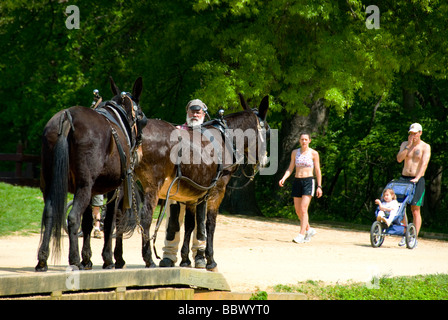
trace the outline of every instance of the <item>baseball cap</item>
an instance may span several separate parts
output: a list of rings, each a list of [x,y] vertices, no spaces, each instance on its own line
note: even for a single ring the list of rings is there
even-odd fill
[[[409,132],[411,132],[416,133],[422,131],[422,126],[418,123],[413,123],[410,127],[408,131]]]
[[[186,107],[186,110],[190,109],[194,111],[197,111],[201,109],[207,110],[207,106],[200,100],[199,99],[196,99],[189,101]]]

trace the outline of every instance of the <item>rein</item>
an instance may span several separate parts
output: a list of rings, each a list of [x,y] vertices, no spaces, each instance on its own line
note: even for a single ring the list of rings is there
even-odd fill
[[[202,191],[208,191],[199,201],[199,199],[196,204],[200,203],[207,200],[209,194],[208,192],[214,187],[215,187],[219,178],[222,174],[222,170],[220,175],[219,172],[213,181],[211,185],[207,187],[199,185],[191,179],[187,177],[183,176],[176,176],[171,183],[168,189],[166,199],[161,211],[159,214],[154,232],[154,233],[150,240],[153,240],[153,248],[156,258],[159,259],[155,245],[157,234],[166,212],[166,204],[169,200],[172,187],[173,187],[174,183],[184,181],[188,182],[189,184]]]
[[[167,197],[159,215],[153,235],[149,240],[153,240],[153,248],[156,258],[159,259],[155,245],[157,234],[166,212],[166,204],[169,200],[171,195],[171,189],[177,181],[179,185],[181,181],[185,181],[195,188],[202,191],[208,191],[197,203],[207,200],[210,190],[215,187],[219,179],[223,175],[223,171],[233,167],[238,168],[241,162],[236,159],[237,161],[225,168],[219,163],[217,173],[210,186],[204,186],[200,185],[191,179],[182,175],[180,168],[180,161],[178,165],[176,176],[171,183],[167,191]],[[228,145],[228,137],[226,131],[224,130],[229,128],[221,113],[219,119],[209,121],[201,125],[202,134],[204,134],[204,127],[211,125],[219,131],[224,138],[224,143]],[[242,171],[244,176],[250,179],[242,186],[240,187],[233,187],[227,186],[228,188],[235,189],[241,189],[247,186],[254,178],[258,172],[259,162],[258,160],[254,167],[254,174],[249,176],[245,173],[244,168]],[[261,134],[261,130],[264,129],[264,122],[259,120],[258,114],[256,115],[258,132]],[[235,147],[233,144],[230,150],[232,150],[233,157],[236,158],[236,152]],[[215,144],[211,136],[206,136],[214,146]],[[219,160],[222,160],[222,154],[218,155]],[[179,153],[178,158],[179,160]]]
[[[251,175],[247,175],[244,169],[246,166],[243,167],[241,171],[242,173],[239,175],[232,175],[232,178],[236,178],[238,179],[242,177],[243,176],[247,178],[248,178],[247,182],[241,186],[232,186],[228,185],[227,188],[229,189],[236,190],[240,190],[245,188],[249,183],[253,181],[255,177],[259,170],[259,161],[257,161],[257,163],[253,165],[253,169],[254,173]]]

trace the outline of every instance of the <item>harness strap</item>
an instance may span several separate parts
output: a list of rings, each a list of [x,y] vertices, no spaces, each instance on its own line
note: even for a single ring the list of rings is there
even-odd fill
[[[221,175],[223,170],[223,155],[221,145],[219,145],[214,136],[208,130],[203,127],[201,127],[201,131],[202,135],[206,137],[212,144],[214,148],[214,151],[217,152],[217,160],[218,162],[217,173],[215,177],[212,181],[211,184],[214,186]],[[194,181],[190,179],[192,183],[191,183],[194,187],[198,186],[198,189],[202,190],[203,187],[195,183]],[[220,130],[221,134],[223,135],[222,131]],[[226,140],[225,138],[224,136],[224,140]],[[206,189],[209,190],[209,188]]]
[[[126,155],[122,146],[119,140],[117,132],[114,128],[111,127],[112,134],[115,142],[117,146],[118,152],[120,157],[121,169],[121,179],[125,179],[124,178],[126,174],[126,166],[127,162]]]
[[[123,148],[118,138],[117,131],[111,127],[112,134],[116,143],[120,159],[121,169],[121,178],[124,182],[123,189],[123,208],[122,206],[123,211],[132,207],[132,175],[127,172],[127,158]]]
[[[110,107],[106,109],[106,107],[110,106],[107,101],[106,104],[99,107],[95,109],[95,111],[107,118],[110,121],[117,125],[122,131],[126,137],[128,146],[129,148],[131,145],[131,130],[129,125],[127,121],[123,121],[121,116],[120,115],[117,111],[117,110],[121,110],[114,107]],[[109,112],[112,111],[116,117],[116,118]]]
[[[128,161],[123,147],[118,138],[117,132],[111,125],[112,134],[116,143],[120,159],[121,167],[121,178],[124,183],[123,186],[124,193],[123,198],[123,205],[122,209],[126,210],[132,207],[133,179],[133,162],[138,160],[138,156],[134,158],[133,153],[138,151],[136,139],[132,139],[132,129],[128,121],[126,111],[113,100],[108,100],[110,101],[103,102],[98,105],[95,111],[104,116],[108,121],[113,123],[118,126],[126,137],[126,141],[131,157]],[[133,116],[135,111],[132,108]]]

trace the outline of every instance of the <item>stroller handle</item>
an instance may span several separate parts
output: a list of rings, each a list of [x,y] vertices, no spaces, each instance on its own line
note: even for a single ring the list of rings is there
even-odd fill
[[[383,190],[383,194],[385,189],[392,189],[395,193],[397,197],[397,200],[400,199],[400,203],[406,202],[404,203],[409,204],[412,202],[415,192],[415,187],[416,187],[415,183],[413,183],[407,180],[401,179],[396,180],[394,179],[389,182]]]

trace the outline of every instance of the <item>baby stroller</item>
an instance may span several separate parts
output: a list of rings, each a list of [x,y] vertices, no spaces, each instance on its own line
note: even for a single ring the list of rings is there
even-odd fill
[[[386,235],[392,235],[405,236],[407,249],[413,249],[417,243],[417,233],[415,225],[412,223],[408,223],[406,212],[406,208],[407,204],[410,204],[413,198],[415,190],[415,184],[404,180],[400,179],[390,181],[384,189],[383,194],[385,189],[393,189],[397,197],[397,201],[399,202],[399,207],[397,215],[389,227],[383,222],[376,221],[372,224],[370,234],[370,239],[372,247],[376,248],[382,245]],[[406,226],[400,225],[404,218]],[[374,214],[377,216],[379,212],[379,207]]]

